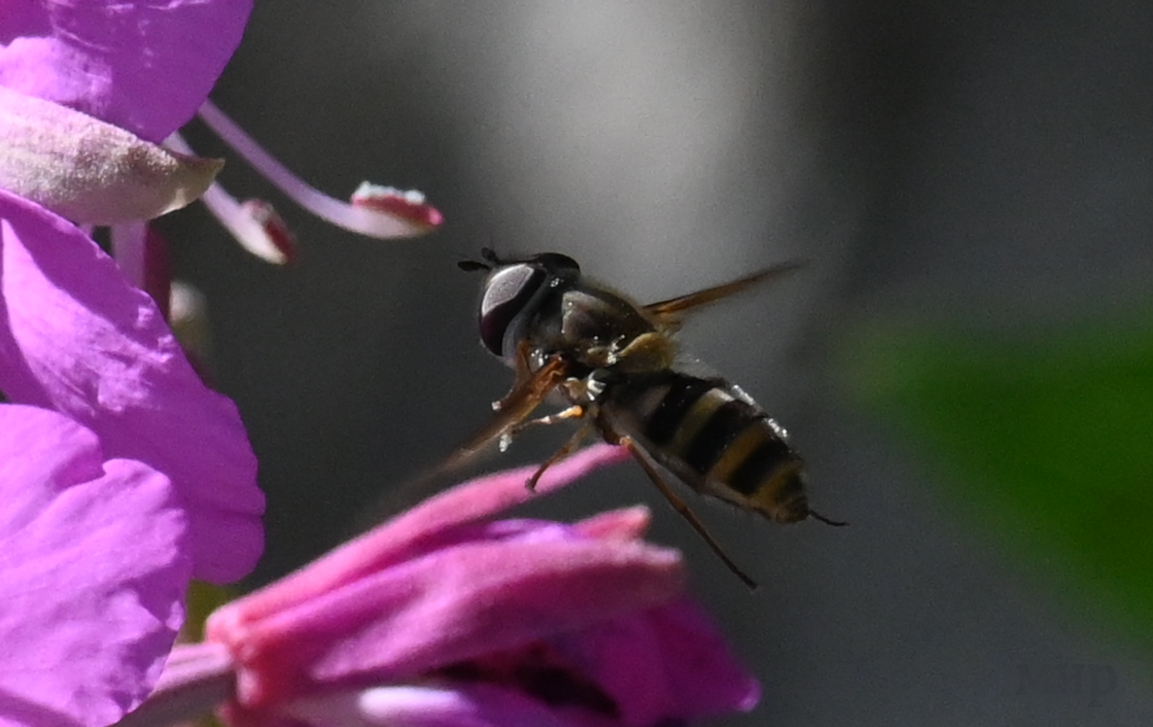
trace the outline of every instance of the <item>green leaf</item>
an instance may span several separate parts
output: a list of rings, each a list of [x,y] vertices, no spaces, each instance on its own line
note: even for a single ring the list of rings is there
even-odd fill
[[[895,423],[915,443],[921,443],[948,471],[952,495],[978,522],[1029,560],[1033,572],[1067,586],[1073,601],[1102,615],[1118,614],[1148,637],[1153,634],[1153,324],[1153,316],[1146,316],[1144,325],[1121,330],[1117,325],[1086,325],[1070,330],[1002,336],[911,326],[874,329],[855,341],[849,360],[852,388],[870,407]]]

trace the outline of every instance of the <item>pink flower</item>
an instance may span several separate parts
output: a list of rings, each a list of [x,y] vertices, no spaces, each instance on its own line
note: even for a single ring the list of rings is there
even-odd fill
[[[102,725],[118,719],[149,693],[183,620],[182,598],[191,575],[219,582],[235,580],[250,571],[261,551],[263,497],[256,485],[255,460],[234,404],[205,387],[190,367],[157,308],[73,222],[105,223],[156,215],[192,200],[209,184],[219,164],[173,154],[154,145],[193,114],[237,44],[249,11],[247,2],[73,3],[23,1],[5,4],[0,25],[0,210],[0,441],[0,483],[6,504],[0,522],[5,566],[0,577],[0,725]]]
[[[56,412],[12,404],[0,404],[0,534],[3,568],[0,585],[0,725],[105,725],[118,719],[144,697],[159,674],[183,615],[181,601],[191,568],[187,545],[187,518],[171,480],[140,461],[108,458],[95,434]]]
[[[29,0],[7,4],[0,22],[0,38],[8,39],[6,47],[0,48],[0,86],[71,108],[126,130],[148,141],[159,142],[188,121],[205,99],[239,43],[252,6],[251,0],[189,0],[65,3],[46,0]]]
[[[79,229],[33,200],[0,190],[0,385],[8,400],[61,412],[97,433],[106,456],[140,460],[169,477],[177,488],[189,518],[195,576],[217,582],[233,581],[250,571],[261,551],[263,497],[256,485],[256,462],[233,403],[205,387],[188,363],[155,305],[139,290],[128,284],[113,262]],[[0,85],[9,115],[0,114],[0,143],[17,151],[6,158],[37,160],[35,153],[56,143],[62,124],[76,136],[95,129],[81,153],[11,175],[0,186],[30,188],[70,209],[81,209],[107,198],[131,207],[137,185],[135,161],[153,168],[145,152],[122,149],[105,123],[70,111],[77,108],[153,142],[165,137],[194,114],[238,43],[250,8],[250,2],[182,0],[164,3],[86,3],[24,2],[6,10],[0,21],[0,36],[10,40],[0,51]],[[125,170],[126,181],[111,172],[88,176],[91,167]],[[44,122],[39,128],[21,123],[30,118]],[[80,187],[77,198],[67,198],[68,191]]]
[[[681,554],[640,540],[650,518],[643,507],[611,512],[571,525],[531,520],[491,520],[493,516],[534,496],[524,488],[532,467],[476,479],[433,498],[276,583],[224,607],[210,617],[205,645],[176,648],[167,682],[181,682],[199,659],[214,675],[235,674],[235,689],[222,714],[235,727],[286,725],[518,726],[525,725],[651,727],[753,708],[758,698],[758,684],[739,666],[706,616],[684,596]],[[599,444],[548,470],[537,492],[556,490],[593,468],[628,457],[621,449]],[[152,700],[142,710],[139,722],[145,725]],[[160,694],[180,692],[162,683]]]
[[[197,577],[225,582],[243,576],[254,565],[262,546],[260,518],[264,500],[256,485],[256,463],[235,406],[226,398],[206,388],[188,362],[153,302],[141,291],[129,285],[112,260],[74,226],[26,200],[0,190],[0,295],[5,311],[0,320],[0,388],[10,401],[61,412],[98,434],[105,455],[141,461],[172,479],[190,519],[192,552]]]
[[[168,273],[157,277],[156,248],[142,221],[186,205],[208,189],[222,164],[159,146],[196,113],[242,37],[252,0],[126,0],[113,3],[16,0],[0,10],[0,435],[0,483],[11,506],[0,517],[0,534],[10,566],[0,576],[0,725],[104,725],[130,710],[151,687],[183,618],[182,599],[190,576],[216,582],[234,581],[251,571],[264,545],[260,517],[265,503],[256,483],[256,462],[233,402],[205,387],[190,365],[155,303],[136,286],[146,286],[166,306]],[[372,187],[350,205],[310,202],[343,218],[347,224],[389,237],[427,231],[439,224],[440,215],[417,194]],[[109,225],[118,266],[77,225]],[[272,212],[263,212],[258,235],[274,229]]]

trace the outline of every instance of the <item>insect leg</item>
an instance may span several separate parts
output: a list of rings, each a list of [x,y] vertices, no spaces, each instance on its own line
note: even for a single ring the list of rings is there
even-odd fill
[[[576,432],[572,437],[535,471],[531,477],[526,481],[526,487],[531,491],[535,489],[540,478],[548,468],[560,461],[578,447],[591,431],[592,427],[590,423],[586,422]]]
[[[529,386],[534,377],[530,362],[530,346],[527,341],[521,341],[518,345],[515,357],[515,378],[513,386],[509,393],[502,399],[492,403],[493,410],[499,412],[508,408],[512,404],[519,389]]]
[[[810,508],[808,511],[808,515],[821,522],[831,526],[840,527],[847,526],[849,522],[843,521],[839,521],[830,519],[814,511]]]
[[[724,551],[719,544],[707,530],[703,524],[689,508],[681,498],[676,495],[636,445],[631,438],[623,436],[619,438],[620,444],[628,448],[650,479],[679,514],[684,517],[728,568],[752,590],[758,589],[758,584],[741,569]]]
[[[558,413],[520,422],[501,435],[499,439],[499,447],[501,452],[506,452],[511,445],[514,437],[529,427],[549,425],[565,420],[575,418],[582,418],[585,414],[585,410],[582,406],[574,405]]]
[[[579,405],[575,405],[555,414],[524,421],[514,426],[500,436],[499,443],[500,451],[504,452],[510,447],[514,437],[529,427],[550,425],[564,420],[583,417],[585,413],[585,408]]]
[[[560,421],[576,418],[582,418],[585,414],[585,410],[583,406],[579,405],[574,405],[554,414],[524,421],[516,425],[509,430],[508,436],[514,436],[526,429],[533,426],[551,425]]]

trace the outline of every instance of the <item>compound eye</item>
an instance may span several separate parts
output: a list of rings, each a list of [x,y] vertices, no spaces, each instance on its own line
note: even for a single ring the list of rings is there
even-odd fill
[[[548,275],[543,269],[527,264],[515,264],[495,271],[488,279],[480,305],[479,322],[481,340],[488,350],[500,357],[503,353],[503,341],[506,333],[517,316],[522,314],[533,296],[544,283]]]

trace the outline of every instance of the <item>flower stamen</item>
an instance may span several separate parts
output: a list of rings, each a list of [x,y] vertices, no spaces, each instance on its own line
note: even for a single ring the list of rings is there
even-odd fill
[[[294,174],[265,150],[250,136],[209,100],[197,111],[200,118],[241,156],[260,172],[275,186],[301,206],[321,218],[344,229],[380,239],[418,236],[431,231],[441,224],[443,218],[439,211],[424,201],[423,195],[370,185],[365,193],[363,184],[351,204],[337,200],[316,189]],[[366,199],[374,200],[371,204],[365,204]]]
[[[271,204],[263,200],[251,199],[241,203],[219,183],[214,183],[201,195],[201,200],[212,214],[233,236],[245,250],[267,262],[278,265],[284,265],[296,259],[297,247],[295,237]],[[170,147],[183,153],[191,153],[191,148],[179,133],[174,133],[164,142]]]

